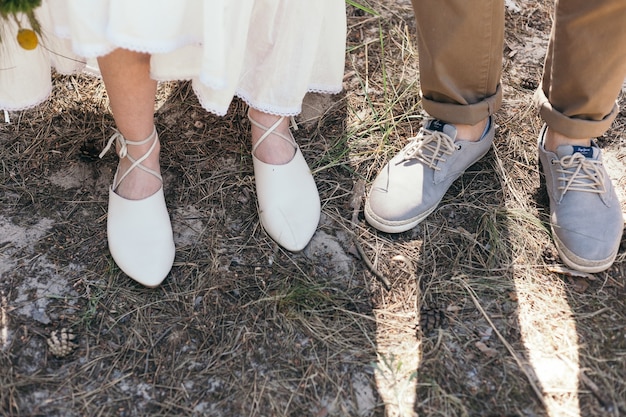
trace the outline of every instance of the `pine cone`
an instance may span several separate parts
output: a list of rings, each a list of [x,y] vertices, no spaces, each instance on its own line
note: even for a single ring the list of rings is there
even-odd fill
[[[54,356],[59,357],[64,357],[70,354],[77,346],[73,341],[76,336],[67,329],[63,328],[58,331],[53,331],[47,341],[50,351]]]

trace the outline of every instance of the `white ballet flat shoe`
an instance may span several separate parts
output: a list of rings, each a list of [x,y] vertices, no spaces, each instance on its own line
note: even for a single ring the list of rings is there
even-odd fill
[[[261,125],[250,117],[251,123],[266,131],[252,148],[253,163],[260,221],[267,234],[281,246],[286,249],[293,252],[301,251],[309,243],[317,228],[320,219],[321,205],[318,191],[315,182],[308,165],[294,139],[273,131],[285,117],[281,117],[276,123],[269,128]],[[295,155],[288,163],[279,165],[268,164],[258,159],[255,155],[255,151],[258,147],[270,134],[276,135],[287,141],[295,147]]]
[[[159,173],[146,167],[141,164],[150,154],[154,149],[159,138],[155,129],[148,138],[142,141],[128,141],[119,132],[113,135],[100,155],[101,158],[110,148],[114,141],[117,141],[120,158],[128,158],[132,163],[129,169],[118,180],[119,166],[109,192],[107,231],[109,250],[118,267],[131,278],[147,287],[156,287],[163,281],[170,271],[174,261],[175,251],[172,228],[165,201],[162,184],[157,192],[146,198],[139,200],[130,200],[118,195],[115,191],[119,185],[134,168],[139,168],[163,181]],[[154,142],[146,154],[137,160],[133,159],[127,152],[127,146],[147,144],[150,140]]]

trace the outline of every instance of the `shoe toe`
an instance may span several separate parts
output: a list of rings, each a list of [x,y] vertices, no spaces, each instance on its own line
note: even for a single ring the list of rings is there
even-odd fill
[[[256,186],[260,221],[267,234],[285,249],[294,252],[302,250],[309,242],[316,230],[320,219],[321,205],[317,188],[309,168],[300,150],[297,149],[295,156],[289,163],[281,165],[273,165],[265,163],[253,157]]]
[[[552,209],[551,224],[556,247],[560,254],[563,261],[570,267],[586,272],[599,272],[608,268],[613,262],[617,254],[623,230],[623,217],[619,205],[615,204],[609,207],[599,203],[591,211],[588,204],[583,204],[583,202],[567,201],[566,204],[557,205]]]
[[[175,252],[172,229],[163,194],[163,187],[157,193],[143,200],[129,200],[122,197],[110,190],[107,230],[109,249],[113,258],[122,271],[136,281],[147,287],[156,287],[163,281],[171,269],[174,260]]]
[[[422,194],[401,186],[390,188],[377,187],[374,183],[366,200],[366,206],[368,214],[382,221],[392,223],[405,221],[414,217],[423,210]]]
[[[424,188],[424,169],[422,165],[411,162],[403,162],[396,157],[389,162],[381,171],[375,180],[366,199],[364,213],[369,224],[381,231],[391,233],[398,233],[411,229],[424,217],[424,213],[430,213],[430,207],[426,206],[424,199],[425,195]]]
[[[612,256],[615,250],[615,242],[619,242],[621,234],[618,236],[614,233],[608,231],[604,233],[600,230],[595,230],[582,228],[570,227],[566,225],[559,225],[555,224],[553,227],[554,233],[558,239],[567,249],[572,255],[592,261],[599,261],[604,260]]]
[[[271,207],[259,213],[264,228],[270,237],[287,250],[294,252],[298,252],[304,249],[309,242],[316,231],[319,220],[319,210],[317,213],[310,210],[302,210],[305,208],[295,205],[284,204],[281,206]],[[310,201],[314,207],[315,202]]]

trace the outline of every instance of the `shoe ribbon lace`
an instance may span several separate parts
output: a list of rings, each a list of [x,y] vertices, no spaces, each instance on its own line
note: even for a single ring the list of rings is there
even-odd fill
[[[560,184],[557,188],[564,193],[563,195],[569,191],[577,191],[601,194],[605,192],[604,176],[601,173],[601,162],[596,160],[591,160],[576,152],[575,154],[562,157],[560,160],[554,160],[554,163],[561,164],[557,171],[560,175]]]
[[[440,170],[441,168],[437,166],[439,162],[445,162],[448,156],[452,155],[454,151],[459,149],[458,145],[447,135],[438,131],[422,130],[421,134],[411,139],[411,142],[402,150],[403,156],[400,163],[413,159],[415,159],[423,163],[433,170]]]
[[[142,165],[142,162],[148,158],[157,145],[157,134],[155,129],[148,138],[141,141],[128,141],[117,129],[115,132],[110,138],[105,147],[99,156],[101,158],[109,151],[114,143],[116,143],[117,152],[120,159],[127,158],[131,161],[131,165],[122,176],[118,180],[119,169],[119,165],[114,176],[113,185],[114,191],[119,185],[130,173],[134,168],[138,168],[154,176],[158,179],[162,181],[161,175],[156,171]],[[137,159],[131,157],[128,153],[128,145],[132,146],[143,145],[151,141],[153,142],[149,149],[144,155]]]
[[[271,127],[267,127],[258,122],[252,118],[248,110],[248,117],[251,123],[265,132],[262,135],[256,142],[252,148],[252,153],[254,154],[256,150],[261,144],[261,143],[271,135],[275,135],[292,145],[297,150],[297,145],[290,131],[289,132],[289,137],[275,130],[282,122],[285,118],[285,116],[281,116]],[[295,131],[297,130],[297,126],[293,117],[292,117],[290,122]]]

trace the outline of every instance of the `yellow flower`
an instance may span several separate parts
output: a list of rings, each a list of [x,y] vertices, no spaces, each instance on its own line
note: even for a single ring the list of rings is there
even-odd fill
[[[24,49],[28,50],[32,50],[36,48],[38,44],[38,39],[36,34],[33,30],[27,29],[19,29],[17,36],[17,40],[20,46]]]

